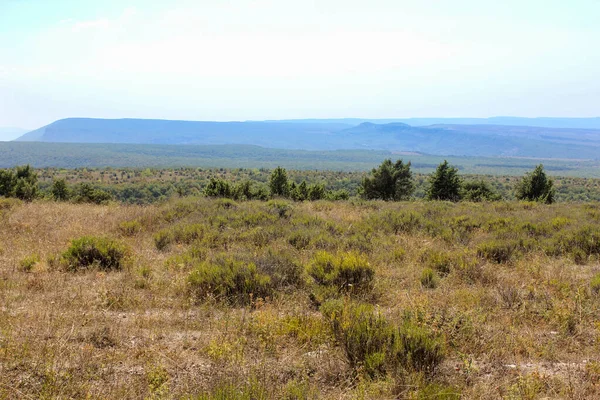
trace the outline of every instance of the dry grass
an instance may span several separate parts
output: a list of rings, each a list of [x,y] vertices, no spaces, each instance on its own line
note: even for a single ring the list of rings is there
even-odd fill
[[[270,398],[428,398],[441,393],[462,393],[463,398],[599,398],[600,364],[598,353],[600,298],[589,286],[600,269],[597,253],[575,263],[570,252],[553,255],[547,249],[557,237],[586,225],[599,223],[600,208],[596,204],[544,206],[526,203],[477,204],[350,202],[292,203],[289,216],[281,218],[272,204],[256,202],[238,203],[188,198],[166,204],[144,207],[116,205],[102,206],[47,202],[22,203],[0,201],[0,398],[178,398],[216,392],[228,384],[239,394],[256,391]],[[310,300],[313,288],[307,275],[290,286],[277,287],[271,299],[256,299],[247,307],[232,306],[213,297],[200,301],[189,294],[187,279],[197,260],[211,262],[224,254],[255,264],[285,256],[304,268],[320,250],[336,253],[354,251],[364,254],[375,271],[373,292],[359,299],[371,303],[391,321],[398,323],[408,314],[443,337],[448,358],[433,376],[396,372],[375,381],[352,371],[321,313]],[[133,252],[126,269],[116,272],[67,272],[55,262],[72,240],[85,235],[112,237],[127,244]],[[190,244],[174,243],[164,252],[156,249],[153,237],[159,230],[202,223],[207,230]],[[497,264],[477,256],[477,249],[483,242],[531,239],[506,263]],[[424,268],[439,269],[440,283],[434,290],[423,287],[420,280]],[[419,226],[394,225],[393,218],[411,212],[420,218]],[[300,232],[310,239],[305,246],[293,247],[288,238]],[[537,236],[521,226],[525,221],[547,230]],[[21,268],[22,260],[33,255],[40,259],[30,268]],[[137,220],[141,229],[123,230],[122,222]],[[448,257],[448,271],[443,266],[438,257]]]

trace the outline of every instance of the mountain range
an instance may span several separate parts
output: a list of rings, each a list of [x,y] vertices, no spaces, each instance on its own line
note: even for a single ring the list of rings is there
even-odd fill
[[[498,117],[486,119],[418,119],[396,120],[328,119],[230,122],[158,120],[138,119],[106,119],[72,118],[60,120],[20,136],[17,141],[28,141],[66,143],[176,144],[199,144],[203,145],[242,144],[284,149],[321,150],[364,149],[400,152],[417,152],[435,155],[556,158],[575,159],[600,159],[600,118],[571,119],[567,118],[533,118]]]

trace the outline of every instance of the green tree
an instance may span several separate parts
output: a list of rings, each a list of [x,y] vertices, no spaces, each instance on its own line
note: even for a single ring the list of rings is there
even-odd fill
[[[461,198],[461,180],[458,174],[458,170],[456,167],[450,166],[446,160],[439,165],[434,173],[429,179],[429,187],[427,191],[427,200],[442,200],[459,201]]]
[[[475,202],[486,201],[496,201],[501,199],[501,196],[494,191],[487,182],[481,180],[477,181],[463,182],[461,196],[463,200]]]
[[[285,169],[278,166],[272,173],[270,177],[269,184],[270,189],[273,196],[278,196],[287,197],[289,194],[289,185],[288,180],[287,173]]]
[[[16,181],[16,177],[13,171],[9,169],[4,170],[0,170],[0,196],[9,197],[14,196],[14,189]]]
[[[553,181],[547,177],[542,164],[539,164],[531,173],[527,173],[518,183],[516,187],[516,197],[520,200],[536,201],[548,204],[554,203],[555,198],[555,190],[553,186]]]
[[[65,179],[58,179],[53,181],[51,192],[55,200],[63,201],[68,200],[70,196],[70,192],[66,183]]]
[[[37,175],[34,170],[30,165],[25,165],[23,166],[17,167],[15,174],[16,178],[14,188],[14,196],[22,200],[29,201],[33,200],[36,197],[38,189],[37,184]]]
[[[380,199],[388,201],[393,200],[397,201],[409,199],[415,188],[410,169],[410,162],[404,164],[402,160],[397,160],[396,163],[392,163],[391,159],[385,159],[377,169],[373,169],[371,173],[371,177],[365,177],[362,182],[359,190],[362,197],[366,199]]]

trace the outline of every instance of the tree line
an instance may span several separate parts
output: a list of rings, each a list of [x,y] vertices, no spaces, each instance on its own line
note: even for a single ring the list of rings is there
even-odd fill
[[[248,179],[236,182],[217,177],[211,177],[204,187],[198,192],[210,197],[230,198],[236,200],[265,200],[275,197],[288,198],[295,201],[336,200],[346,200],[351,196],[346,189],[327,190],[324,183],[309,183],[304,179],[299,183],[290,179],[286,170],[278,166],[270,174],[266,183]],[[17,198],[28,201],[41,197],[64,201],[82,202],[102,204],[114,199],[115,195],[88,182],[83,182],[77,185],[69,186],[65,179],[53,179],[51,186],[40,192],[37,174],[31,166],[26,165],[10,169],[0,170],[0,196]],[[358,196],[366,200],[402,201],[413,198],[416,186],[410,162],[406,163],[401,159],[394,162],[390,159],[386,159],[366,177],[358,185]],[[425,198],[429,200],[462,201],[494,201],[502,199],[485,180],[465,181],[458,173],[458,169],[444,160],[428,178]],[[542,164],[520,179],[515,188],[516,199],[549,203],[555,202],[555,191],[552,180],[547,177]],[[181,186],[174,191],[181,196],[187,194]],[[162,197],[166,194],[161,191]]]
[[[410,199],[414,192],[415,186],[409,162],[405,164],[402,159],[393,163],[391,159],[386,159],[378,168],[374,168],[371,172],[371,176],[364,179],[359,190],[360,196],[365,199],[377,199],[389,201],[398,201]],[[429,184],[426,194],[426,199],[435,200],[458,201],[462,200],[471,201],[496,201],[502,199],[484,180],[464,182],[458,173],[458,169],[444,160],[429,178]],[[548,204],[553,203],[555,199],[555,191],[552,180],[547,177],[541,163],[531,172],[526,174],[518,183],[516,189],[516,196],[518,200],[536,201]]]

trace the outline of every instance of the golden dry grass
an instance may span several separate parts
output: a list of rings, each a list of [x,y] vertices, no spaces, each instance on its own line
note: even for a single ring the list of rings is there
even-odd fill
[[[48,202],[2,202],[0,213],[0,398],[180,398],[214,392],[227,383],[239,388],[253,385],[263,388],[267,397],[342,399],[367,398],[425,398],[448,388],[466,398],[599,398],[600,364],[598,349],[600,334],[600,295],[590,288],[591,278],[600,272],[597,254],[576,265],[569,253],[553,256],[543,249],[557,236],[585,225],[598,225],[600,210],[596,204],[546,206],[526,203],[477,204],[350,202],[289,203],[289,216],[281,219],[271,203],[239,203],[189,198],[155,206],[88,205]],[[197,300],[191,297],[186,284],[191,266],[173,258],[186,253],[197,248],[207,261],[222,254],[257,263],[266,257],[288,255],[300,266],[307,265],[319,249],[331,252],[357,251],[366,255],[375,270],[375,287],[367,299],[392,321],[399,321],[409,312],[444,338],[448,356],[435,376],[393,375],[373,381],[351,371],[343,352],[333,338],[327,323],[309,299],[310,283],[278,289],[272,299],[257,299],[250,307],[235,307],[214,299]],[[55,261],[72,240],[85,235],[113,237],[127,244],[132,251],[126,269],[116,272],[91,271],[74,273],[62,270]],[[501,265],[477,256],[478,245],[490,240],[512,240],[512,236],[533,240],[535,244]],[[157,251],[153,237],[160,230],[193,223],[206,225],[208,234],[192,244],[172,244],[166,251]],[[421,287],[420,276],[433,250],[448,255],[453,264],[434,290]],[[389,222],[394,214],[415,213],[423,222],[419,227],[391,232]],[[549,228],[546,236],[528,237],[521,225],[526,222]],[[290,235],[305,232],[311,243],[298,250],[288,242]],[[120,229],[121,222],[139,220],[142,231],[128,236]],[[23,259],[36,254],[39,260],[28,273],[20,264]],[[507,232],[489,227],[503,218],[510,221]],[[475,226],[462,232],[465,218]]]

